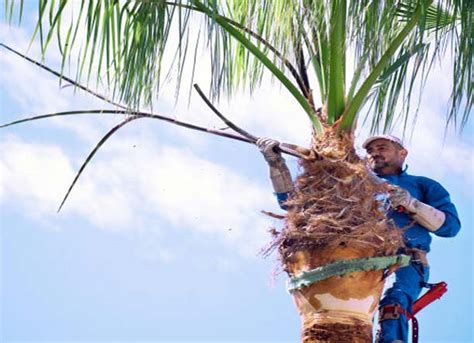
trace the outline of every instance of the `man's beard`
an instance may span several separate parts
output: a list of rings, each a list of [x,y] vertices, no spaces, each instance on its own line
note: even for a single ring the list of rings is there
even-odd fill
[[[385,160],[380,159],[378,160],[374,160],[374,162],[372,164],[372,169],[376,172],[384,168],[389,166],[389,162],[388,164]]]

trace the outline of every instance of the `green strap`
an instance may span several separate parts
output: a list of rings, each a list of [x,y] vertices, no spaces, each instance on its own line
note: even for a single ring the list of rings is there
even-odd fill
[[[392,256],[374,257],[364,258],[360,258],[348,260],[342,260],[322,266],[321,266],[309,271],[304,271],[297,275],[290,278],[287,282],[287,290],[291,293],[304,287],[306,287],[314,283],[328,278],[334,276],[341,276],[346,274],[360,271],[377,270],[385,269],[393,265],[398,264],[402,267],[408,265],[410,261],[410,256],[404,255],[396,255]]]

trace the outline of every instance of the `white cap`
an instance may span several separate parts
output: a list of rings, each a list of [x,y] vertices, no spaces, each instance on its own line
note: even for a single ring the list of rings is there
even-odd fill
[[[390,135],[375,135],[377,136],[373,136],[367,139],[366,140],[362,145],[363,148],[366,149],[368,145],[372,142],[376,140],[381,139],[387,140],[398,144],[403,148],[405,148],[403,143],[402,140],[397,137]]]

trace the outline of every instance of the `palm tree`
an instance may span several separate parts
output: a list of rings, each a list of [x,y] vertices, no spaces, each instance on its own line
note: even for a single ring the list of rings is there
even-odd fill
[[[462,129],[473,106],[473,2],[469,0],[320,0],[200,0],[84,1],[73,11],[72,19],[66,16],[66,10],[74,5],[73,1],[55,1],[39,0],[38,30],[44,52],[56,35],[64,66],[80,41],[80,32],[86,30],[80,49],[78,75],[101,75],[113,91],[114,100],[125,103],[130,115],[121,125],[111,130],[110,134],[139,116],[137,112],[142,105],[150,105],[157,96],[166,71],[166,55],[171,49],[174,54],[171,65],[176,70],[178,91],[187,60],[194,49],[193,72],[196,65],[196,51],[200,41],[208,44],[211,67],[211,94],[214,101],[222,94],[232,94],[238,87],[254,89],[267,73],[283,85],[301,106],[301,113],[308,117],[313,129],[312,146],[308,149],[293,147],[293,154],[300,156],[303,171],[296,181],[296,187],[288,202],[289,208],[283,232],[276,232],[271,248],[276,248],[290,279],[289,286],[302,319],[302,342],[337,341],[366,342],[372,340],[372,317],[382,290],[384,275],[407,260],[395,254],[403,242],[398,230],[392,230],[374,196],[386,189],[371,173],[355,152],[353,135],[361,110],[369,108],[365,121],[373,132],[388,131],[400,120],[406,124],[413,115],[409,104],[416,80],[424,82],[436,58],[451,52],[454,60],[452,98],[447,121]],[[7,1],[6,8],[10,14],[14,4]],[[354,67],[349,74],[349,61],[354,59]],[[198,25],[198,17],[204,18],[205,25]],[[167,39],[174,33],[178,39]]]

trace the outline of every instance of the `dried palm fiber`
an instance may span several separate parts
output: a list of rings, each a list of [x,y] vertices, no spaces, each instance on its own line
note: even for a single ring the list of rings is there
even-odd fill
[[[302,172],[296,179],[294,191],[285,203],[288,207],[284,229],[276,234],[271,246],[277,249],[284,269],[290,277],[336,261],[367,257],[395,255],[403,245],[402,231],[395,228],[386,216],[375,196],[386,191],[386,185],[376,182],[364,162],[355,152],[353,138],[349,135],[341,136],[332,128],[326,128],[324,136],[313,139],[312,151],[314,155],[309,159],[300,161]],[[372,338],[372,317],[377,307],[384,284],[384,270],[354,272],[341,276],[334,276],[312,284],[292,293],[302,320],[302,342],[370,342]]]

